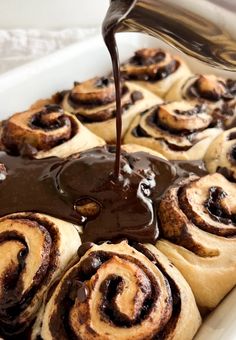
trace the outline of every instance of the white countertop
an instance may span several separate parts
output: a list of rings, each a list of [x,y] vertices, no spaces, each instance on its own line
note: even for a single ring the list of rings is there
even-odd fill
[[[107,8],[109,4],[109,0],[30,0],[0,0],[0,28],[12,29],[13,28],[30,28],[53,29],[60,29],[72,27],[90,27],[99,25],[104,17]]]
[[[81,41],[86,38],[99,33],[100,27],[94,28],[69,28],[61,30],[21,29],[16,29],[0,30],[0,74],[5,72],[18,66],[44,56],[70,44]]]
[[[103,19],[109,4],[109,0],[40,0],[0,0],[0,74],[15,67],[46,55],[68,45],[82,40],[87,37],[98,33]]]

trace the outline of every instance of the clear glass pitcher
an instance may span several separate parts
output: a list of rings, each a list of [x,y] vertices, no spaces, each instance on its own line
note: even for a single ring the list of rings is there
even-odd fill
[[[135,0],[112,0],[103,27],[104,32],[108,27],[112,27],[115,32],[131,31],[136,32],[144,32],[160,38],[171,45],[194,57],[218,67],[236,72],[236,0]]]

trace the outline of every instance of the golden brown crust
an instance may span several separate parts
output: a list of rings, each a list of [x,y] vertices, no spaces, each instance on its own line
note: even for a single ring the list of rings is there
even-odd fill
[[[197,302],[201,307],[214,308],[229,291],[233,288],[236,283],[236,262],[235,239],[236,231],[234,218],[236,210],[236,206],[234,200],[236,193],[236,185],[229,182],[220,174],[212,174],[199,179],[195,176],[184,180],[177,185],[169,189],[161,201],[158,213],[161,225],[163,237],[173,243],[172,244],[166,241],[157,241],[157,248],[164,252],[182,273],[190,285],[193,291]],[[217,282],[221,282],[220,287]]]
[[[5,146],[10,149],[17,147],[22,148],[26,143],[39,150],[47,150],[57,145],[63,140],[69,140],[77,130],[73,131],[73,121],[63,111],[59,106],[53,106],[55,105],[43,107],[40,111],[36,110],[31,110],[20,113],[17,113],[12,116],[4,123],[2,139]]]
[[[115,89],[114,82],[112,78],[108,78],[102,77],[103,78],[96,77],[80,83],[75,83],[74,88],[70,91],[70,96],[72,100],[79,104],[100,104],[104,104],[112,102],[115,100]]]
[[[184,101],[172,102],[160,105],[151,109],[143,114],[136,117],[133,121],[127,133],[124,138],[124,143],[136,143],[150,148],[162,154],[168,159],[187,159],[191,160],[198,159],[202,159],[210,143],[223,130],[215,126],[214,126],[212,117],[207,113],[204,105],[194,104]]]
[[[57,339],[59,333],[61,339],[69,339],[72,334],[81,339],[99,339],[103,340],[128,339],[150,339],[158,335],[164,340],[168,339],[183,340],[192,339],[200,324],[200,317],[191,291],[187,284],[176,269],[170,264],[166,258],[151,245],[143,245],[137,246],[138,251],[124,242],[117,244],[104,244],[99,246],[93,245],[82,257],[80,261],[66,273],[62,280],[55,290],[46,307],[40,335],[44,339]],[[69,298],[71,302],[69,305],[64,304]],[[67,318],[62,317],[66,312]]]

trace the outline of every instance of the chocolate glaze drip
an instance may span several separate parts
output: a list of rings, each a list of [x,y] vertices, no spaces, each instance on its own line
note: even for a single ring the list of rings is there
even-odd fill
[[[121,163],[121,173],[118,183],[112,176],[115,157],[115,148],[111,147],[109,149],[103,148],[96,148],[83,153],[79,158],[72,157],[66,160],[51,158],[39,160],[31,160],[19,157],[14,157],[1,152],[0,157],[0,163],[4,164],[8,174],[5,180],[0,183],[0,216],[16,212],[28,211],[45,213],[83,226],[83,241],[97,242],[104,240],[112,240],[126,237],[136,241],[154,243],[159,235],[158,224],[156,217],[156,208],[159,201],[168,187],[184,176],[189,176],[189,172],[201,175],[205,174],[204,167],[201,162],[169,162],[142,152],[137,152],[131,155],[122,152]]]

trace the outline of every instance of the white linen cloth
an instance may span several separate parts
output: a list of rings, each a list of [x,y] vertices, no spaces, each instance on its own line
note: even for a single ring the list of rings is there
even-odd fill
[[[30,61],[44,56],[68,45],[82,40],[99,32],[99,28],[91,28],[87,29],[77,28],[67,28],[69,29],[57,30],[20,29],[4,30],[0,29],[0,74],[15,67]]]

